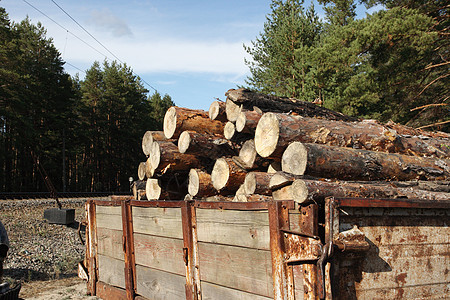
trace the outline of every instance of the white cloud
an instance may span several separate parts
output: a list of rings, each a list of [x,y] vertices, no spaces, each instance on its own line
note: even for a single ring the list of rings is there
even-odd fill
[[[133,35],[129,27],[124,20],[113,14],[109,9],[106,8],[101,10],[93,10],[91,13],[91,18],[89,19],[89,23],[94,25],[97,27],[111,32],[113,36],[118,37],[129,36]]]

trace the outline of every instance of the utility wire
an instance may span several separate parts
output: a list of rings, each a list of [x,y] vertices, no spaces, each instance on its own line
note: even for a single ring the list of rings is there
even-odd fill
[[[62,11],[74,22],[84,31],[100,45],[116,59],[123,65],[124,65],[124,62],[123,62],[103,44],[96,38],[78,22],[66,11],[59,5],[53,0],[50,0]],[[138,76],[141,80],[156,92],[157,91],[154,87],[149,84],[144,80],[137,74],[132,71],[134,75]]]

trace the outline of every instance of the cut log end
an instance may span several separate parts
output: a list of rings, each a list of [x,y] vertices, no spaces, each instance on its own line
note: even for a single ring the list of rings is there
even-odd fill
[[[294,201],[298,203],[303,203],[307,200],[308,196],[308,189],[304,181],[298,179],[293,182],[291,186],[291,193]]]
[[[246,117],[245,113],[241,111],[238,116],[236,120],[235,127],[236,125],[236,131],[238,132],[242,132],[245,127],[246,123]]]
[[[157,200],[160,198],[161,192],[161,188],[157,179],[153,179],[149,178],[151,179],[147,179],[146,186],[146,196],[148,200]]]
[[[199,184],[200,186],[199,180],[199,176],[197,170],[193,169],[191,169],[189,173],[188,194],[192,196],[196,196],[198,194],[199,190]]]
[[[138,167],[138,176],[139,180],[144,180],[146,177],[146,162],[141,162]]]
[[[188,149],[190,145],[191,141],[191,137],[189,131],[185,131],[183,132],[182,132],[178,140],[178,148],[180,153],[185,153]]]
[[[166,112],[163,123],[163,128],[165,137],[169,139],[172,138],[176,130],[177,120],[177,115],[175,107],[170,107]]]
[[[150,178],[154,175],[155,171],[155,170],[152,166],[151,159],[152,159],[150,155],[146,162],[145,167],[145,174],[147,178]]]
[[[157,142],[153,142],[151,150],[151,154],[149,158],[150,160],[151,168],[155,169],[159,167],[161,155],[160,146]]]
[[[257,183],[256,182],[256,178],[255,173],[248,173],[245,178],[244,183],[244,190],[247,195],[255,193]]]
[[[235,133],[235,126],[232,122],[228,122],[225,124],[224,131],[224,135],[226,139],[231,140],[233,137]]]
[[[230,172],[229,167],[227,162],[225,158],[221,158],[217,159],[212,171],[211,176],[212,183],[214,187],[218,190],[220,190],[225,187],[228,181]]]
[[[152,131],[146,131],[143,137],[142,142],[142,147],[143,153],[147,156],[151,155],[150,154],[151,148],[153,141]]]
[[[245,168],[252,168],[256,160],[257,155],[255,147],[254,140],[248,140],[243,143],[241,150],[239,152],[239,157],[241,160]]]
[[[225,103],[221,101],[215,101],[213,102],[212,102],[209,108],[209,117],[212,121],[213,120],[225,121],[226,118],[225,111]],[[225,118],[222,118],[223,115]]]
[[[302,143],[298,142],[293,142],[287,147],[282,156],[281,165],[282,171],[296,175],[303,175],[305,172],[307,164],[307,149]]]
[[[227,99],[226,102],[226,114],[228,121],[233,122],[235,122],[238,116],[242,109],[242,107],[236,104],[232,101],[229,99]]]
[[[277,146],[279,135],[279,122],[275,114],[271,113],[266,113],[260,119],[256,128],[255,137],[255,147],[258,154],[263,157],[268,157],[273,154]]]

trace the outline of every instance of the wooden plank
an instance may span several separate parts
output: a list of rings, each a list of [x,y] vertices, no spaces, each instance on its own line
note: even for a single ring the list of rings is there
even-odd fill
[[[98,255],[98,274],[99,281],[115,286],[125,289],[125,276],[124,269],[125,265],[124,261],[122,261],[117,259],[102,255]]]
[[[123,242],[122,243],[123,236],[122,232],[117,230],[113,230],[105,228],[97,228],[97,248],[98,254],[107,256],[124,261]]]
[[[96,209],[96,221],[97,227],[112,229],[122,231],[122,222],[121,207],[105,206],[97,206]]]
[[[448,299],[450,291],[447,280],[447,282],[438,283],[430,286],[431,285],[408,286],[393,288],[379,288],[367,290],[363,292],[358,292],[358,299],[425,299],[429,300],[438,299]],[[354,288],[352,285],[348,288]]]
[[[127,294],[125,290],[116,287],[100,282],[99,282],[96,289],[97,294],[95,295],[100,299],[107,299],[122,300],[126,300],[127,298]]]
[[[202,300],[212,300],[223,299],[244,300],[267,300],[272,298],[262,296],[253,294],[238,290],[232,289],[203,281],[201,284],[202,288]],[[300,297],[296,299],[301,299]]]
[[[135,248],[135,258],[136,264],[181,275],[185,276],[185,267],[183,259],[183,241],[178,239],[169,238],[154,236],[139,234],[134,234]]]
[[[132,207],[133,223],[133,228],[135,233],[139,233],[160,236],[183,239],[181,212],[181,208],[159,208],[147,207]]]
[[[197,226],[198,240],[202,242],[208,242],[220,244],[233,245],[257,249],[270,250],[269,238],[268,215],[267,211],[248,211],[226,210],[202,209],[197,209]]]
[[[198,242],[199,252],[199,262],[200,276],[201,280],[231,288],[245,291],[259,295],[269,297],[273,297],[272,265],[270,251],[215,244]]]
[[[137,265],[136,267],[137,289],[137,294],[149,299],[156,300],[169,300],[186,299],[185,286],[185,277],[178,275],[145,267]]]

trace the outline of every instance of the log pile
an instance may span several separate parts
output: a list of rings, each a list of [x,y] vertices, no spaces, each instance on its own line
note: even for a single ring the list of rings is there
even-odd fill
[[[439,201],[450,200],[450,134],[439,132],[426,132],[391,123],[384,124],[371,120],[359,120],[304,101],[260,94],[243,89],[231,89],[226,94],[226,102],[216,101],[211,104],[209,112],[178,107],[172,107],[167,110],[164,120],[164,131],[147,131],[142,140],[142,149],[147,158],[138,167],[139,182],[135,183],[134,192],[136,199],[165,200],[195,199],[209,201],[248,201],[293,200],[299,203],[322,202],[328,196],[389,199],[401,198],[434,200]]]

